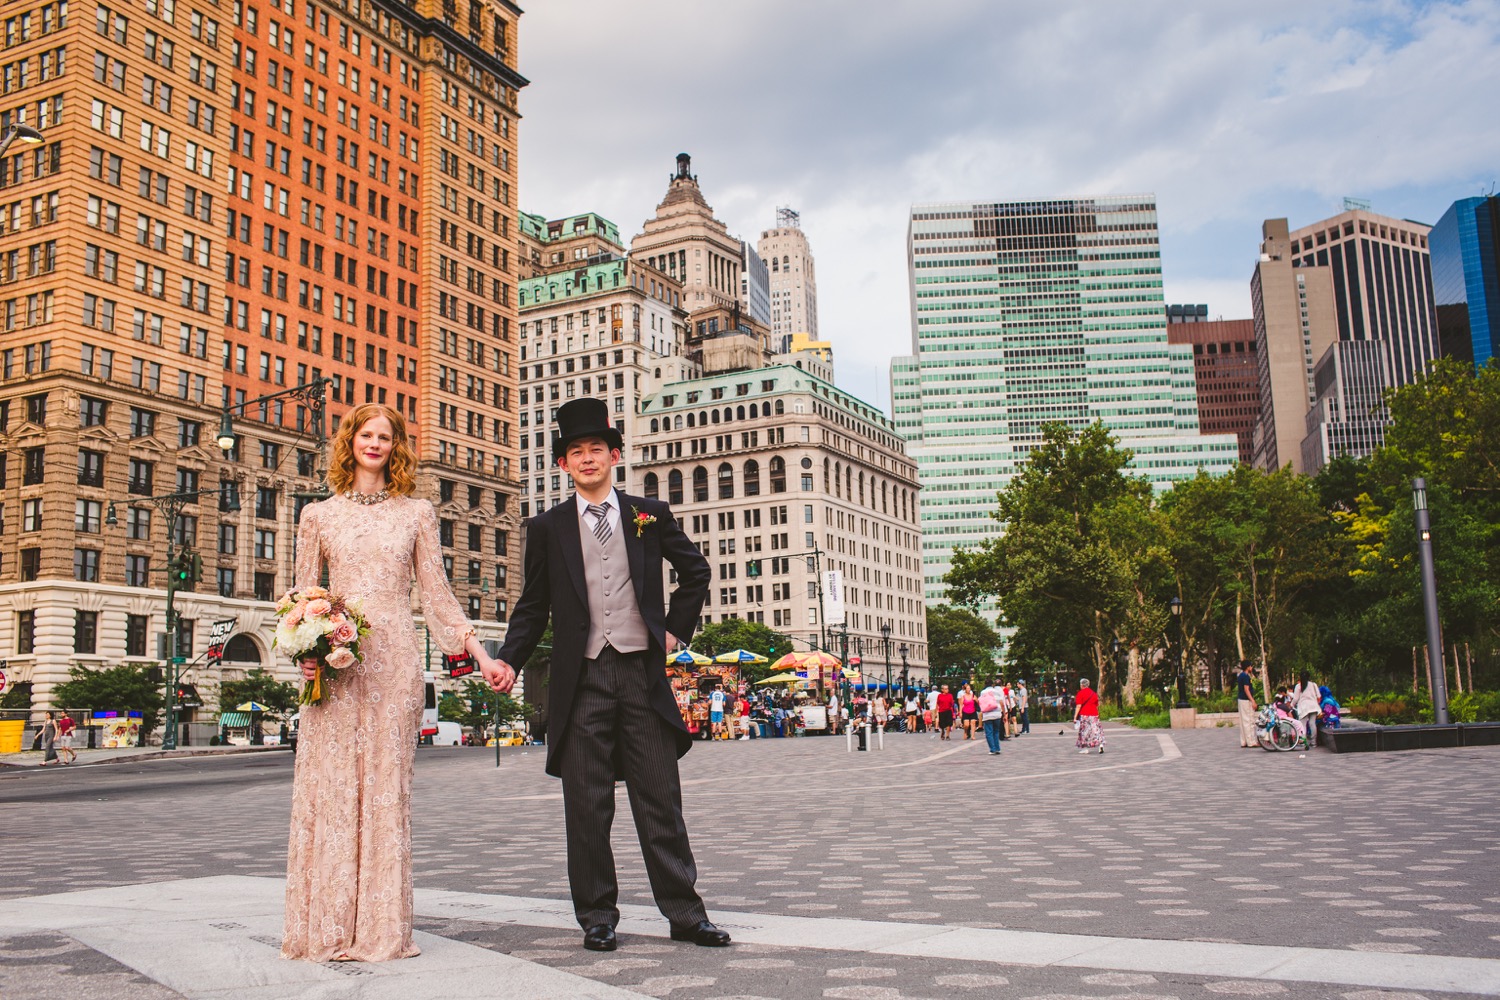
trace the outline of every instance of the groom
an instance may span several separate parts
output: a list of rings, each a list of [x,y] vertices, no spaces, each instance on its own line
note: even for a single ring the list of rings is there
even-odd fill
[[[523,591],[515,607],[496,669],[485,668],[485,679],[499,690],[505,668],[526,663],[552,617],[553,627],[546,773],[562,779],[571,895],[588,950],[614,951],[618,888],[609,834],[615,809],[614,781],[624,779],[655,901],[670,923],[672,939],[709,947],[729,945],[729,935],[711,923],[695,886],[697,873],[683,817],[677,760],[692,744],[665,675],[665,652],[692,634],[711,579],[709,563],[679,527],[665,502],[622,494],[612,486],[623,443],[602,400],[587,398],[567,402],[556,413],[560,433],[553,441],[553,458],[572,477],[577,495],[527,521]],[[664,612],[663,559],[676,570],[678,584]]]

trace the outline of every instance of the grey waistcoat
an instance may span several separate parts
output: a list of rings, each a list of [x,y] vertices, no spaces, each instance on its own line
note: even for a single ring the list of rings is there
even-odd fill
[[[622,516],[607,541],[602,546],[591,530],[590,518],[580,516],[579,525],[590,617],[590,628],[585,649],[585,657],[596,658],[607,643],[621,653],[646,650],[649,643],[649,633],[640,613],[630,572],[623,531],[629,529],[629,522]]]

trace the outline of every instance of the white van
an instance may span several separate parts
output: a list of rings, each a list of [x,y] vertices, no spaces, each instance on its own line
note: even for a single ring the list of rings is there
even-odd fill
[[[440,721],[435,724],[437,731],[432,737],[432,743],[436,746],[462,746],[463,729],[460,723],[448,721]]]

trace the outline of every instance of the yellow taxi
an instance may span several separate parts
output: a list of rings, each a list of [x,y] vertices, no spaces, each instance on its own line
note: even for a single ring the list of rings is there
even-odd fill
[[[524,732],[516,729],[500,729],[495,736],[486,741],[486,746],[520,746],[527,743],[528,738]]]

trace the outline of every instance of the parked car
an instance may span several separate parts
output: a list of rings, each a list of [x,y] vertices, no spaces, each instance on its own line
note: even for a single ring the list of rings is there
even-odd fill
[[[297,751],[300,720],[300,713],[292,715],[288,720],[288,735],[287,740],[293,753]]]
[[[486,742],[486,746],[519,746],[527,744],[529,740],[527,736],[523,731],[516,729],[500,729],[497,734]]]
[[[461,723],[447,721],[440,721],[435,724],[438,731],[431,737],[432,744],[439,746],[461,746],[463,741],[463,733]]]

